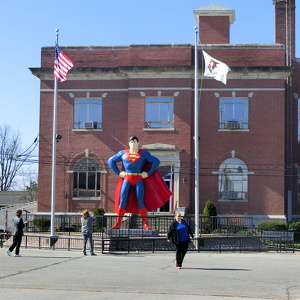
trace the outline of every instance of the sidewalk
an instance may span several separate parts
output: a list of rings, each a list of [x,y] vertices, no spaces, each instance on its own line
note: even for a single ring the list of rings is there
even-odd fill
[[[300,299],[300,253],[202,253],[188,252],[181,270],[176,269],[174,264],[175,252],[158,253],[112,254],[104,254],[98,253],[98,256],[83,256],[81,251],[67,251],[28,249],[21,248],[21,257],[9,257],[6,252],[8,248],[4,247],[0,251],[1,268],[0,273],[0,289],[1,299],[15,298],[30,299],[61,299],[70,300],[75,298],[80,299],[157,299],[208,299],[212,300],[221,299]]]

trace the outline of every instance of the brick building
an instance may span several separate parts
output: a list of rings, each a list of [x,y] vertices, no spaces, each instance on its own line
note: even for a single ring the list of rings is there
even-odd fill
[[[215,4],[194,11],[200,29],[198,50],[199,64],[199,183],[200,213],[208,199],[216,206],[219,215],[249,215],[259,220],[267,218],[282,219],[294,219],[300,216],[300,205],[298,191],[299,167],[300,162],[298,129],[299,61],[295,57],[295,0],[289,0],[287,5],[282,1],[274,1],[275,17],[275,44],[230,44],[230,26],[235,20],[234,10]],[[161,208],[159,212],[173,212],[175,207],[187,207],[190,213],[194,213],[194,68],[195,46],[189,44],[132,45],[125,47],[60,47],[73,61],[75,66],[68,74],[68,81],[58,84],[58,112],[57,133],[62,137],[57,144],[56,212],[78,212],[88,208],[92,210],[102,206],[106,212],[113,212],[116,175],[108,168],[107,159],[121,149],[127,148],[129,135],[139,136],[141,148],[148,150],[161,160],[161,172],[174,194],[168,204]],[[54,47],[43,47],[41,51],[41,68],[31,68],[32,73],[41,79],[40,96],[40,110],[39,189],[38,212],[49,212],[51,201],[51,183],[53,92],[54,87],[53,72]],[[213,57],[226,63],[231,68],[226,85],[211,78],[200,75],[203,66],[202,49]]]

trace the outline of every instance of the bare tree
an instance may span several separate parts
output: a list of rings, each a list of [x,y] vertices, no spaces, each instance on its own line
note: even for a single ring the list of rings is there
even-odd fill
[[[29,185],[25,187],[26,189],[24,194],[23,199],[27,202],[37,201],[38,183],[34,181],[30,181]]]
[[[28,149],[22,152],[20,138],[18,133],[13,133],[11,129],[8,125],[4,124],[5,125],[0,126],[0,186],[0,191],[6,191],[10,189],[16,176],[18,171],[24,164],[32,152],[36,148],[30,146]]]

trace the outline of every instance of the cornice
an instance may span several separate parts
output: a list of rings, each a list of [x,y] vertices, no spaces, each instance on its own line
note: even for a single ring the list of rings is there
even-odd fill
[[[194,78],[194,66],[121,66],[123,67],[101,68],[73,68],[68,74],[68,80],[122,80],[127,79],[150,78]],[[228,79],[285,79],[291,75],[295,67],[285,66],[250,66],[248,67],[231,67],[231,72],[228,73]],[[29,68],[33,75],[42,80],[53,80],[53,68]],[[201,76],[201,71],[199,68],[199,76]],[[205,77],[202,79],[210,79],[212,78]]]

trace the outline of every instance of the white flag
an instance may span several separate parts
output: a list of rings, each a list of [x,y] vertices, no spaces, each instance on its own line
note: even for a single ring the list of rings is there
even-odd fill
[[[215,78],[217,81],[222,81],[225,85],[227,81],[227,73],[232,70],[224,63],[215,59],[209,55],[204,51],[203,52],[203,53],[205,61],[205,65],[204,76],[211,77]]]

